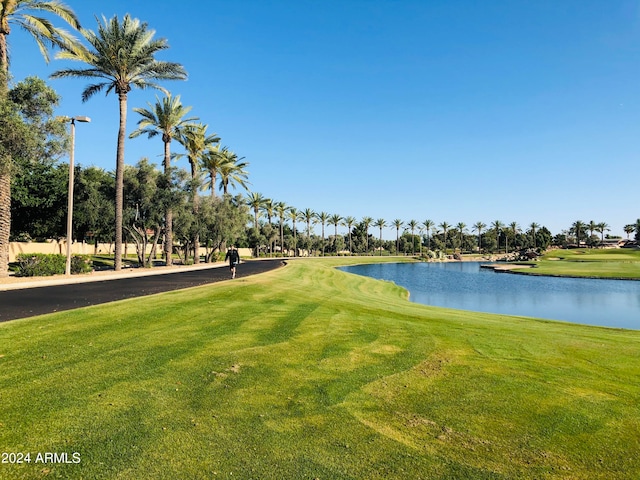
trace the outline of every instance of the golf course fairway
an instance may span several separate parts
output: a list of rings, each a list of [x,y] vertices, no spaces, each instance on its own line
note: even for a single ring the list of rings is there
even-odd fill
[[[640,332],[443,309],[410,303],[405,290],[393,284],[339,271],[333,266],[379,260],[374,258],[295,259],[275,271],[232,281],[0,324],[0,444],[2,448],[1,479],[331,479],[640,479]]]

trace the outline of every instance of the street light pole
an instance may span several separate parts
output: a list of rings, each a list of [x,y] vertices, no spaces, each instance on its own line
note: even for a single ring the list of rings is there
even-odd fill
[[[74,179],[74,154],[75,132],[75,122],[91,122],[90,118],[85,116],[77,116],[70,119],[71,127],[71,142],[69,168],[68,202],[67,227],[67,243],[65,275],[71,275],[71,255],[72,233],[73,201]]]

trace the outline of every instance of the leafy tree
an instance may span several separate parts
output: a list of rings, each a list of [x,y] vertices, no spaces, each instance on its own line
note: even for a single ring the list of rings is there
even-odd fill
[[[98,79],[98,83],[90,84],[82,93],[82,101],[86,101],[95,94],[106,89],[107,94],[114,91],[118,97],[120,118],[117,142],[115,186],[115,254],[114,263],[116,272],[122,267],[122,251],[124,148],[127,112],[127,97],[132,88],[155,88],[165,92],[167,91],[155,82],[159,80],[186,80],[186,73],[181,65],[177,63],[155,60],[155,54],[169,47],[165,39],[153,39],[155,32],[148,29],[148,25],[132,18],[127,13],[121,23],[116,15],[109,21],[103,16],[103,23],[98,22],[98,32],[82,29],[82,35],[90,45],[91,50],[79,44],[70,46],[58,54],[57,58],[79,61],[88,65],[87,69],[64,69],[53,73],[52,78],[72,77]]]
[[[160,172],[144,158],[139,161],[135,167],[125,166],[124,191],[125,195],[123,227],[135,244],[139,264],[145,267],[151,266],[162,231],[162,223],[164,219],[166,201],[163,197],[163,192],[160,181]],[[148,255],[146,253],[150,243],[152,247]]]
[[[539,247],[542,251],[546,250],[551,244],[552,240],[552,234],[547,228],[543,226],[538,231],[536,234],[536,242]]]
[[[43,240],[64,237],[66,232],[67,201],[69,172],[68,166],[57,164],[49,160],[20,163],[18,171],[12,180],[11,218],[12,218],[11,237],[15,239],[32,240],[30,239]]]
[[[95,167],[81,168],[77,166],[77,175],[75,175],[74,200],[74,226],[76,238],[83,240],[90,237],[93,241],[96,248],[99,241],[113,241],[113,222],[115,210],[113,201],[115,184],[114,177],[101,168]]]
[[[246,220],[248,213],[248,208],[241,196],[233,197],[229,195],[225,195],[221,198],[217,197],[210,197],[204,200],[201,211],[204,227],[203,234],[208,250],[206,261],[210,262],[214,254],[223,250],[223,245],[231,243],[237,243],[237,239],[243,236],[246,225]]]
[[[42,220],[42,226],[47,225],[39,234],[46,234],[45,230],[56,227],[54,218],[45,218],[46,212],[38,208],[38,204],[49,209],[49,213],[62,214],[67,210],[56,208],[57,192],[61,187],[55,185],[64,180],[63,189],[66,184],[65,178],[57,174],[64,172],[63,167],[54,166],[56,160],[67,149],[65,123],[54,119],[52,115],[59,98],[41,79],[30,77],[21,82],[8,92],[0,96],[0,173],[0,277],[8,275],[9,244],[12,219],[11,211],[25,206],[32,219],[37,218]],[[55,178],[42,181],[42,190],[37,184],[37,170],[56,171]],[[20,230],[30,230],[26,219],[15,217],[15,221],[24,223]],[[19,196],[12,204],[12,177]],[[21,215],[27,212],[23,210],[15,215]]]
[[[55,163],[68,149],[68,137],[64,122],[52,116],[60,98],[41,78],[29,77],[10,90],[5,100],[14,105],[19,116],[18,120],[26,128],[21,139],[15,138],[15,132],[7,132],[6,148],[14,151],[9,162],[15,169],[11,188],[13,192],[11,204],[12,232],[14,237],[57,238],[64,236],[68,179],[69,169]],[[17,142],[13,147],[8,143],[12,137]]]
[[[132,109],[142,117],[138,122],[138,128],[130,134],[129,138],[135,138],[141,135],[146,135],[150,138],[160,135],[164,146],[163,157],[164,174],[168,177],[171,173],[171,150],[170,146],[173,139],[178,139],[182,137],[186,129],[197,117],[183,118],[192,108],[183,106],[180,100],[180,96],[173,97],[168,93],[161,101],[157,96],[155,105],[149,104],[149,109],[139,108]],[[172,265],[173,227],[173,213],[170,207],[166,207],[164,225],[165,235],[164,250],[167,267]]]
[[[369,226],[373,221],[371,218],[369,223],[364,221],[369,217],[365,217],[361,222],[355,223],[352,231],[351,232],[351,236],[353,243],[353,248],[355,252],[368,254],[369,250],[369,244],[373,241],[374,237],[369,234]]]

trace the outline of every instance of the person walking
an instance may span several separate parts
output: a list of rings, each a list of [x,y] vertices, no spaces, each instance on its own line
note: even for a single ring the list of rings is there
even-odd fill
[[[237,266],[240,262],[240,257],[238,251],[233,244],[231,245],[228,250],[225,257],[225,261],[229,260],[229,264],[232,277],[230,278],[234,279],[236,275],[236,270]]]

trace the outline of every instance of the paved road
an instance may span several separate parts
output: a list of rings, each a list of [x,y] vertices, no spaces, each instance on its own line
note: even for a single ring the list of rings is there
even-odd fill
[[[77,283],[66,285],[44,286],[14,290],[0,291],[0,322],[93,305],[129,298],[142,296],[203,285],[230,279],[228,267],[213,268],[146,276],[114,279],[84,283]],[[238,267],[237,278],[268,271],[283,265],[282,260],[245,261]]]

